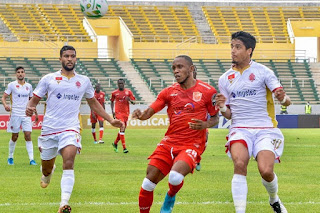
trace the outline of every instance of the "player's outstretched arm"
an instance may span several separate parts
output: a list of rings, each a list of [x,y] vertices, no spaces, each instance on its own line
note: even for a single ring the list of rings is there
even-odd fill
[[[150,107],[147,108],[147,109],[142,112],[141,111],[140,109],[137,109],[133,111],[132,116],[133,119],[146,120],[153,116],[155,113],[155,111]]]
[[[36,107],[41,99],[41,98],[38,97],[34,95],[29,101],[27,105],[26,111],[26,115],[31,117],[34,114],[32,113],[36,113]]]
[[[11,108],[8,104],[7,106],[6,99],[8,96],[9,95],[4,92],[3,96],[2,97],[2,103],[6,111],[9,112],[11,111]]]
[[[115,119],[114,119],[109,115],[98,101],[93,97],[94,98],[87,99],[87,101],[92,111],[96,112],[99,115],[109,122],[112,126],[117,127],[119,128],[124,127],[124,123],[122,121]]]
[[[274,94],[277,99],[281,104],[281,105],[285,106],[289,106],[291,103],[290,97],[287,95],[283,89],[284,88],[279,88],[275,90],[274,93]]]

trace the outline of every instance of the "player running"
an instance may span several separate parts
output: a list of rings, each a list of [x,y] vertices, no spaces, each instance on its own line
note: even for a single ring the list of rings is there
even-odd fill
[[[168,107],[167,112],[170,122],[170,124],[165,136],[157,146],[156,150],[149,157],[150,161],[147,170],[147,174],[142,184],[139,196],[139,203],[140,213],[149,213],[153,202],[153,192],[157,184],[169,173],[169,189],[161,209],[161,213],[171,212],[175,202],[176,193],[180,190],[183,185],[183,181],[186,175],[193,172],[197,162],[199,162],[206,143],[206,129],[217,124],[218,120],[217,111],[215,107],[212,103],[212,99],[216,93],[215,88],[199,80],[193,78],[194,67],[192,60],[189,56],[181,55],[175,58],[172,64],[172,70],[177,82],[171,86],[161,91],[158,96],[155,102],[150,105],[146,110],[142,112],[138,109],[133,112],[132,117],[141,120],[145,120],[161,110],[166,106]],[[207,119],[208,112],[211,117]]]
[[[26,112],[27,116],[32,116],[36,106],[39,102],[41,98],[47,94],[47,107],[45,112],[41,134],[38,139],[38,144],[42,161],[42,175],[40,184],[42,188],[46,188],[49,184],[55,167],[55,160],[57,155],[60,154],[63,160],[63,172],[61,180],[61,201],[58,213],[68,213],[72,211],[69,202],[75,181],[74,170],[74,162],[76,154],[80,152],[81,148],[80,124],[79,117],[80,106],[82,97],[85,97],[91,109],[106,120],[113,126],[120,127],[124,125],[121,121],[114,119],[106,113],[102,106],[94,97],[94,91],[89,78],[87,76],[81,75],[75,72],[76,56],[76,50],[71,46],[63,46],[60,51],[60,60],[62,67],[59,71],[45,75],[38,84],[34,92],[34,95],[28,104]]]
[[[135,104],[134,99],[135,101],[135,98],[131,90],[125,88],[125,80],[123,79],[118,79],[118,89],[112,92],[111,99],[110,98],[111,103],[111,107],[112,113],[114,118],[121,120],[125,125],[124,127],[120,128],[120,130],[115,141],[112,144],[113,147],[115,152],[118,152],[118,144],[119,140],[121,140],[124,154],[129,152],[127,148],[126,149],[125,138],[125,131],[130,111],[129,107],[129,103],[133,104],[134,105]]]
[[[277,78],[272,70],[262,65],[251,60],[256,43],[255,37],[246,32],[241,31],[232,34],[231,47],[232,67],[219,78],[219,88],[221,93],[216,96],[216,105],[220,107],[220,111],[225,118],[233,120],[229,130],[228,141],[226,144],[228,155],[232,158],[234,166],[234,173],[232,181],[232,194],[236,213],[244,213],[246,209],[247,194],[248,192],[246,176],[248,163],[252,155],[257,161],[258,169],[262,178],[262,182],[266,189],[269,195],[269,202],[274,212],[279,213],[287,213],[286,209],[280,200],[278,194],[278,180],[274,170],[274,163],[278,161],[283,152],[284,144],[284,138],[281,132],[277,127],[277,122],[275,118],[275,111],[273,94],[282,105],[287,106],[291,104],[290,98],[286,94]]]

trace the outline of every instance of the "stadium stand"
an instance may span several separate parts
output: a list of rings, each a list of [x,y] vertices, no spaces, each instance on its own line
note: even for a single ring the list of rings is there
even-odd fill
[[[27,81],[32,84],[34,89],[41,77],[50,72],[55,72],[61,68],[61,63],[57,60],[41,58],[42,59],[30,58],[0,58],[0,73],[6,78],[1,79],[0,84],[0,88],[3,92],[9,82],[15,80],[15,68],[18,66],[22,66],[25,68],[27,75],[26,76]],[[110,95],[113,90],[117,89],[117,81],[120,77],[126,79],[125,75],[121,69],[118,65],[117,61],[113,59],[108,60],[90,59],[78,59],[76,67],[76,71],[80,73],[88,76],[91,80],[93,84],[97,83],[97,82],[101,83],[102,88],[105,93],[107,98],[110,98]],[[137,101],[143,101],[130,81],[126,80],[126,87],[132,91],[136,97]]]
[[[282,83],[288,94],[291,98],[294,104],[301,104],[305,103],[305,100],[310,100],[315,102],[319,102],[319,97],[307,60],[302,63],[293,62],[289,60],[280,62],[272,60],[267,60],[265,61],[258,61],[273,70]],[[169,60],[150,59],[142,60],[137,60],[131,59],[132,64],[142,77],[154,94],[156,95],[164,88],[175,82],[170,65]],[[193,61],[197,68],[197,78],[206,82],[218,89],[217,83],[219,78],[224,72],[230,68],[230,60],[204,60],[200,59]]]
[[[237,7],[227,7],[205,6],[202,9],[205,15],[213,33],[217,38],[218,43],[228,43],[232,33],[241,30],[251,32],[257,39],[258,43],[289,43],[287,27],[286,21],[290,18],[320,18],[320,7],[254,7],[245,7],[241,6]]]

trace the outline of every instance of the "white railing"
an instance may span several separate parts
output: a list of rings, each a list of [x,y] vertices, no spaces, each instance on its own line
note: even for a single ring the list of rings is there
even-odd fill
[[[300,86],[304,87],[305,85],[304,81],[305,82],[306,81],[313,80],[314,82],[314,79],[312,78],[293,78],[291,79],[290,80],[290,87],[295,87],[295,85],[293,85],[293,81],[295,80],[300,81],[302,81],[302,85]]]
[[[46,42],[46,41],[50,42],[54,41],[55,42],[65,42],[74,41],[76,40],[80,42],[84,42],[88,41],[88,35],[68,35],[48,34],[21,34],[5,33],[1,33],[1,35],[5,40],[10,41],[17,41],[18,38],[18,40],[29,41],[39,41]]]

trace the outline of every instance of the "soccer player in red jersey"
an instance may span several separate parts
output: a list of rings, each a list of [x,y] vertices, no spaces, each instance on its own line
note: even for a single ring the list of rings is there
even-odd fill
[[[121,140],[124,154],[129,152],[127,148],[126,149],[125,138],[125,131],[130,111],[129,107],[129,103],[134,104],[135,104],[134,99],[135,101],[135,98],[131,90],[125,88],[125,80],[123,79],[118,79],[118,89],[112,92],[111,101],[111,108],[113,116],[113,117],[118,119],[124,122],[125,126],[121,128],[118,134],[116,139],[112,145],[114,147],[114,151],[118,153],[118,148],[117,148],[119,140]]]
[[[94,139],[94,143],[96,144],[99,143],[103,144],[104,142],[102,139],[104,130],[103,123],[104,119],[96,113],[95,112],[91,110],[90,118],[92,125],[92,134]],[[95,87],[95,91],[94,95],[95,97],[105,110],[105,93],[101,91],[99,82],[97,83]],[[99,142],[97,142],[95,129],[97,121],[99,121]]]
[[[193,173],[196,163],[200,161],[202,153],[205,147],[206,137],[206,129],[217,124],[218,120],[218,111],[212,102],[216,94],[215,88],[199,80],[194,79],[193,74],[195,67],[190,57],[185,55],[180,55],[175,58],[172,64],[172,68],[174,76],[177,82],[171,86],[162,90],[159,94],[155,102],[150,105],[146,110],[142,112],[138,109],[134,110],[132,117],[141,120],[149,119],[153,115],[161,110],[166,106],[170,124],[165,136],[157,146],[156,150],[149,157],[150,161],[147,168],[147,174],[142,184],[139,196],[139,203],[140,213],[149,213],[153,200],[153,192],[157,184],[169,173],[169,190],[166,195],[165,200],[161,209],[161,213],[167,212],[171,212],[174,205],[176,193],[181,189],[185,176],[190,173]],[[206,119],[209,113],[211,119]]]

